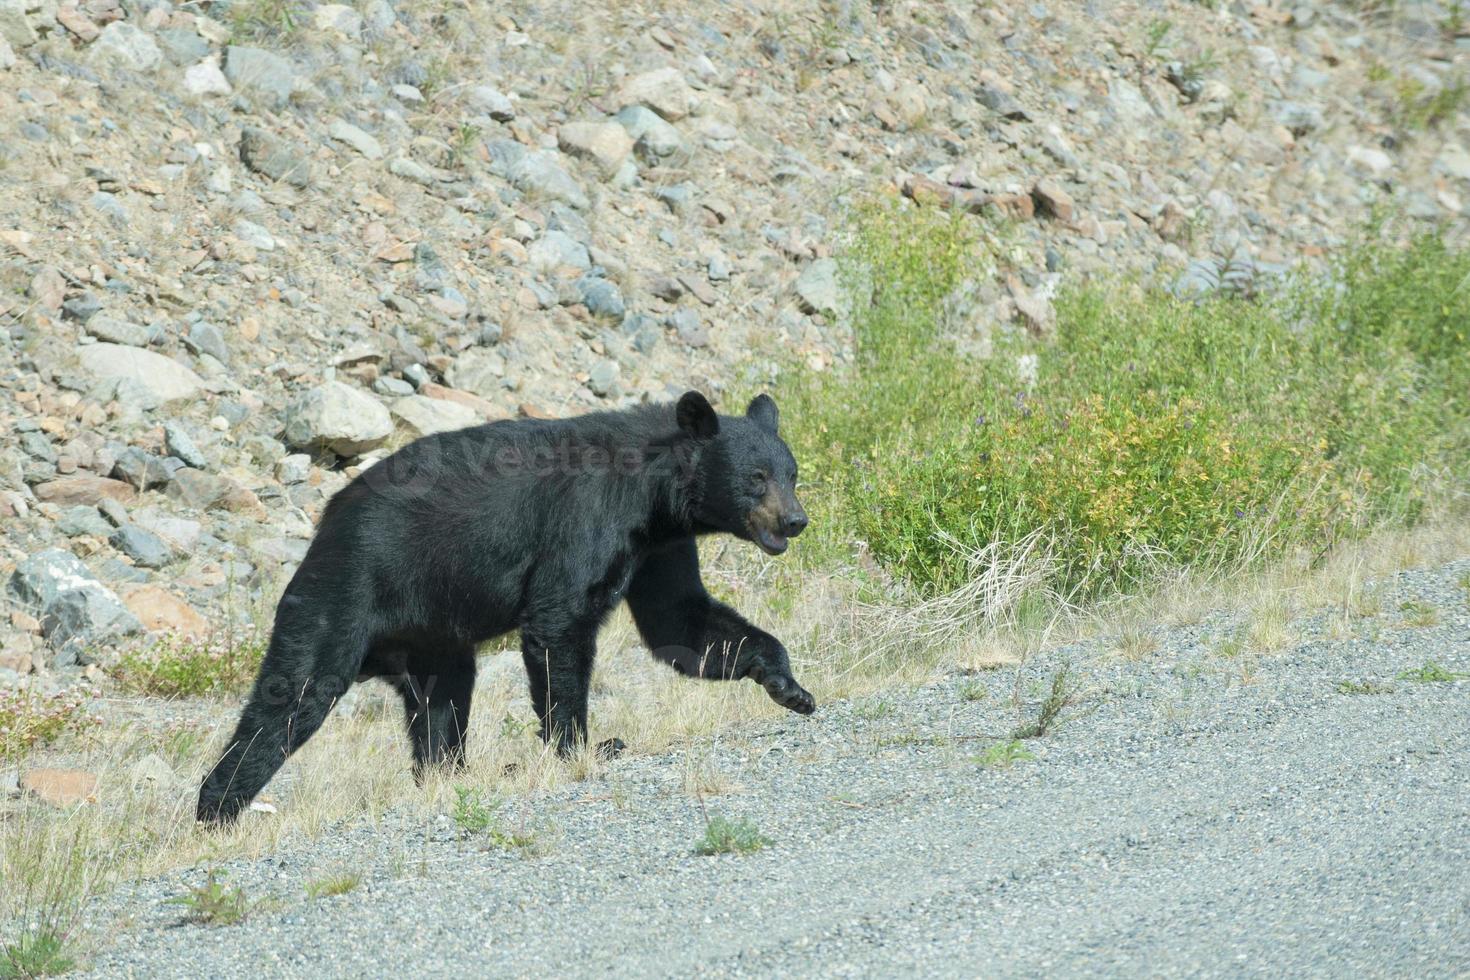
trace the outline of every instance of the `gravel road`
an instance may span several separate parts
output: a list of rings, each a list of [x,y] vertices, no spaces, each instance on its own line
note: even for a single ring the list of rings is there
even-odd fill
[[[1133,661],[1116,655],[1105,638],[1055,649],[1021,669],[1003,669],[846,704],[688,748],[731,785],[705,800],[709,813],[752,820],[772,843],[752,855],[697,856],[705,818],[684,783],[692,764],[683,752],[618,761],[604,778],[572,785],[535,802],[508,804],[507,825],[535,835],[535,847],[499,849],[483,835],[464,838],[450,820],[387,816],[257,862],[225,864],[233,882],[278,901],[235,927],[181,926],[166,899],[202,877],[198,871],[142,883],[106,898],[92,911],[116,936],[91,962],[100,974],[147,977],[676,975],[999,976],[1159,975],[1466,976],[1470,965],[1470,680],[1414,681],[1399,676],[1431,662],[1470,678],[1470,603],[1461,582],[1470,560],[1384,582],[1382,613],[1358,621],[1349,639],[1331,635],[1324,616],[1295,622],[1296,644],[1252,663],[1217,653],[1234,624],[1223,614],[1193,626],[1157,630],[1158,650]],[[1017,724],[1016,690],[1033,716],[1052,671],[1067,663],[1081,690],[1054,733],[1024,743],[1025,757],[1003,767],[981,761]],[[306,900],[305,882],[343,868],[362,874],[362,885],[344,896]],[[1348,693],[1344,681],[1374,693]]]

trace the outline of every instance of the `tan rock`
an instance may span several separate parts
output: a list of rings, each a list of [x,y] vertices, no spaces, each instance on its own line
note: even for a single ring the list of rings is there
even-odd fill
[[[620,107],[631,105],[644,105],[669,121],[676,121],[690,114],[693,102],[693,92],[679,71],[671,66],[643,73],[628,79],[619,92],[617,101]]]
[[[625,128],[617,123],[607,122],[571,122],[561,126],[558,131],[558,145],[561,150],[573,156],[591,160],[598,166],[605,178],[615,175],[633,149],[634,141]]]
[[[53,480],[36,486],[32,490],[40,501],[65,505],[97,505],[104,499],[110,499],[125,503],[131,501],[136,495],[134,488],[125,482],[97,476],[79,475]]]
[[[1032,196],[1040,212],[1063,222],[1071,222],[1074,211],[1074,202],[1070,195],[1053,178],[1041,178],[1033,187]]]
[[[49,769],[32,769],[21,776],[21,788],[49,804],[60,807],[96,802],[97,778],[94,774],[81,770]]]
[[[128,593],[124,598],[124,604],[139,620],[147,631],[169,631],[200,638],[209,632],[209,621],[181,599],[160,587],[151,585],[143,585]]]

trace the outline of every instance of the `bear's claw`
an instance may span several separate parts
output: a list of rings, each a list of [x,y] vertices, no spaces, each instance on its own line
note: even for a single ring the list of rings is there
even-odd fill
[[[762,685],[773,701],[791,711],[802,714],[812,714],[816,706],[815,698],[790,676],[776,676],[765,679]]]

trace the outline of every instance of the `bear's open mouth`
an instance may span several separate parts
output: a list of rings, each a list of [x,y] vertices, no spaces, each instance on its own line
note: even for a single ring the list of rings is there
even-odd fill
[[[751,528],[756,543],[769,555],[780,555],[788,548],[788,538],[753,524]]]

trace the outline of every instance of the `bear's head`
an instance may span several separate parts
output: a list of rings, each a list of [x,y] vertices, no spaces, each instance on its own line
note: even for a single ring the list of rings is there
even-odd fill
[[[699,446],[695,480],[697,490],[692,515],[697,525],[752,541],[772,556],[785,552],[789,541],[807,526],[808,518],[795,494],[797,467],[793,455],[778,433],[779,412],[773,399],[763,393],[751,401],[744,416],[719,416],[701,393],[692,390],[681,397],[675,410],[679,429]]]

